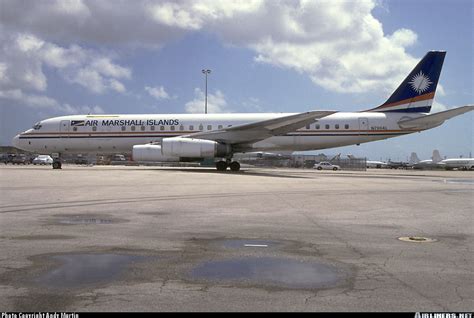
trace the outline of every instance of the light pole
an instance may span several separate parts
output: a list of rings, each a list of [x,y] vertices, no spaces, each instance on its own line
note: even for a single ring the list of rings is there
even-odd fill
[[[207,114],[207,78],[208,74],[212,73],[210,69],[203,69],[202,72],[205,76],[205,114]]]

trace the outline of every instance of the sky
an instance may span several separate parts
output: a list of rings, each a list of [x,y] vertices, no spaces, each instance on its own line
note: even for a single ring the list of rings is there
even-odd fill
[[[443,50],[447,53],[432,112],[473,104],[474,71],[473,2],[469,0],[440,1],[378,0],[367,1],[187,0],[168,1],[130,0],[57,0],[0,0],[0,145],[10,145],[12,137],[42,119],[71,114],[199,113],[204,111],[204,93],[205,79],[201,69],[211,69],[208,79],[208,107],[210,113],[283,112],[301,112],[319,109],[346,111],[359,111],[377,106],[384,102],[428,50]],[[473,111],[450,120],[441,126],[421,133],[354,146],[316,151],[328,154],[353,154],[375,160],[405,160],[416,151],[420,159],[429,159],[434,148],[444,157],[468,156],[474,152]]]

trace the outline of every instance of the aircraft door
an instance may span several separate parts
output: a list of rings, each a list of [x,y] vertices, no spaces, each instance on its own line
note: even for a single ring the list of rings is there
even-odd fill
[[[359,118],[359,134],[364,134],[364,135],[368,133],[369,127],[368,118]]]

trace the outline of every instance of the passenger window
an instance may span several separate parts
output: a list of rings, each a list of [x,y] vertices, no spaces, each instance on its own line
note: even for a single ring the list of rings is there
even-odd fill
[[[330,125],[328,124],[326,124],[325,127],[326,129],[330,129]]]
[[[349,125],[347,124],[345,124],[345,129],[349,129]]]
[[[184,130],[184,126],[182,125],[180,125],[179,130],[183,131]]]
[[[97,131],[97,127],[95,126],[93,127],[92,128],[93,131]]]
[[[194,126],[192,125],[190,125],[189,128],[190,131],[194,130]]]
[[[145,131],[145,126],[141,126],[141,130],[144,131]]]
[[[232,125],[228,125],[227,127],[232,127]]]
[[[203,124],[199,125],[199,130],[202,131],[203,129],[203,125],[201,125]]]
[[[336,124],[335,127],[335,129],[339,129],[339,124]]]
[[[320,129],[320,125],[318,124],[316,124],[315,128],[318,129]]]
[[[131,126],[131,131],[135,131],[135,126]]]
[[[160,126],[160,130],[162,131],[166,128],[164,126]]]
[[[123,131],[127,130],[126,129],[126,126],[122,126],[121,129]]]
[[[306,129],[310,129],[310,125],[308,125],[310,124],[306,125]]]
[[[175,130],[175,126],[170,126],[170,130],[174,131]]]
[[[207,130],[212,130],[212,125],[207,125]]]
[[[218,125],[218,129],[222,129],[223,127],[223,125]]]
[[[152,132],[153,131],[155,130],[155,126],[151,126],[150,128]]]
[[[73,127],[73,131],[77,131],[77,127]]]

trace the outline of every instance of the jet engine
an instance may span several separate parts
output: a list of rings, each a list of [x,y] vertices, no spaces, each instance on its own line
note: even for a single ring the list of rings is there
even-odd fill
[[[161,143],[161,145],[148,144],[144,145],[137,145],[133,146],[133,159],[136,161],[175,161],[173,162],[181,161],[198,160],[204,158],[225,157],[231,153],[231,146],[210,140],[187,138],[164,138]]]
[[[230,153],[230,145],[220,143],[210,140],[187,138],[166,138],[162,140],[161,147],[162,154],[167,157],[196,158],[205,158],[224,157]]]
[[[161,149],[161,145],[146,144],[144,145],[137,145],[133,146],[132,155],[134,161],[141,161],[162,162],[180,162],[179,157],[168,157],[163,155]]]

